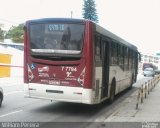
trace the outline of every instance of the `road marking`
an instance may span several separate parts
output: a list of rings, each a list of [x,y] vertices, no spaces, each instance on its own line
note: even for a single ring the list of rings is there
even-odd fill
[[[17,113],[22,112],[24,110],[19,110],[17,111],[11,112],[0,116],[0,118],[3,117],[11,115]]]
[[[24,91],[14,91],[12,92],[4,93],[5,97],[7,95],[9,95],[17,93],[22,93]]]

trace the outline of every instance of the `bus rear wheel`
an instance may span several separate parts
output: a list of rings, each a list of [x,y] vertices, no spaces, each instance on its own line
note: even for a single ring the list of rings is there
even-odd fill
[[[129,89],[132,89],[134,82],[134,75],[132,75],[132,78],[131,83],[129,87]]]

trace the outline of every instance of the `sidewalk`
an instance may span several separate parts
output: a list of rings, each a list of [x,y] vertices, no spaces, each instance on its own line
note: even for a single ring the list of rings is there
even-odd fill
[[[8,77],[0,78],[0,86],[10,86],[14,85],[23,84],[23,77],[22,76],[18,76],[16,77]]]
[[[121,107],[106,119],[105,118],[104,122],[160,122],[160,83],[158,83],[149,94],[146,99],[145,98],[143,103],[139,103],[139,105],[138,109],[136,109],[137,97],[138,92],[137,91],[134,93],[123,102],[122,101],[123,106]]]

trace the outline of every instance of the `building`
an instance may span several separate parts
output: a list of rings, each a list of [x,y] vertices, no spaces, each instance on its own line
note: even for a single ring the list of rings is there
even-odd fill
[[[7,77],[14,77],[12,78],[18,77],[22,77],[23,75],[23,44],[9,43],[0,43],[0,78]]]
[[[159,70],[160,68],[160,59],[157,55],[145,53],[141,53],[141,61],[139,65],[139,68],[142,69],[143,62],[144,63],[151,63],[157,66]]]

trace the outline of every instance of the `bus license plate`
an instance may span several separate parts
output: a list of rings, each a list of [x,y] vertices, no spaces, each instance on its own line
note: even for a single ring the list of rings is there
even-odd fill
[[[60,85],[60,81],[56,80],[49,80],[49,84],[54,85]]]

